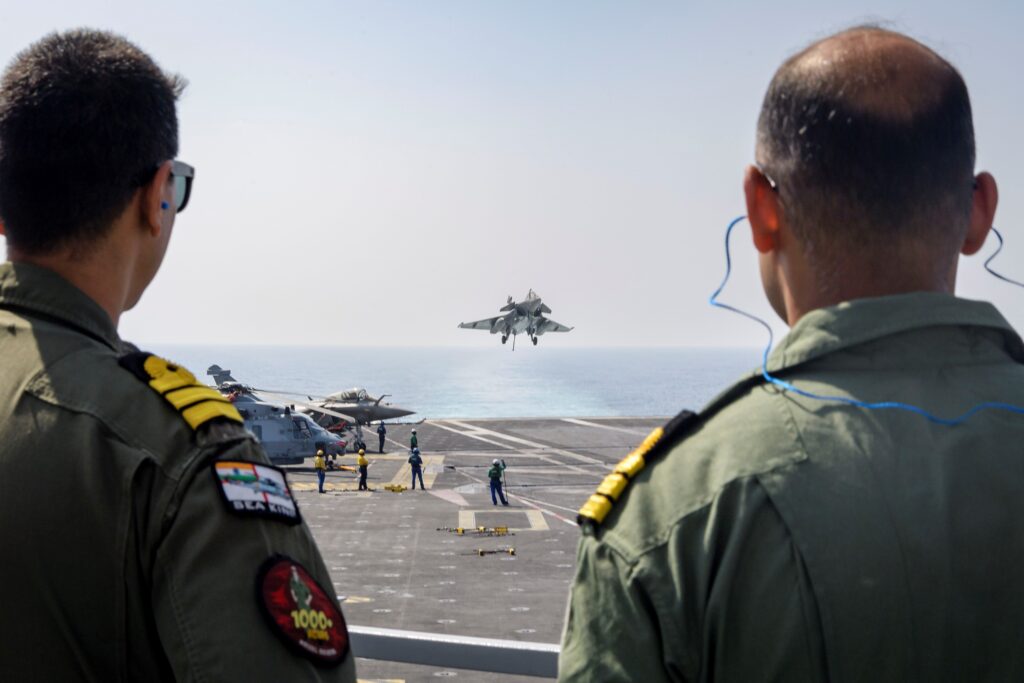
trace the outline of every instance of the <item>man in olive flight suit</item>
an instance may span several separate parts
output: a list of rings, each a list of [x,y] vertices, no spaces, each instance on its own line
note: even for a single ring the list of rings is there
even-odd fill
[[[0,585],[4,586],[0,620],[0,680],[208,680],[356,680],[347,631],[329,574],[283,476],[248,434],[235,407],[182,368],[123,343],[116,330],[121,314],[135,305],[160,266],[176,216],[187,204],[194,171],[174,158],[178,148],[175,102],[183,82],[164,74],[146,54],[122,38],[102,32],[79,30],[48,36],[19,54],[0,80],[0,209],[10,262],[0,265],[0,484]]]
[[[1024,407],[1024,343],[992,305],[953,296],[959,255],[979,251],[991,227],[997,201],[996,182],[987,172],[975,175],[973,125],[966,86],[956,70],[928,48],[899,34],[864,26],[817,42],[782,65],[768,88],[758,127],[757,165],[747,168],[745,185],[748,218],[768,300],[792,330],[767,361],[767,371],[786,387],[755,373],[721,394],[700,415],[682,414],[652,435],[609,475],[579,513],[583,529],[560,661],[562,681],[1005,681],[1024,677],[1024,612],[1020,604],[1024,558],[1024,416],[1007,407],[982,410],[951,426],[908,409],[844,403],[897,401],[952,420],[986,401]]]

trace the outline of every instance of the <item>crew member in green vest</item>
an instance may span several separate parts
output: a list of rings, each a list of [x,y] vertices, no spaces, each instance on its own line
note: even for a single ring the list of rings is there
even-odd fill
[[[490,492],[493,505],[497,505],[498,498],[500,498],[502,505],[507,506],[509,504],[505,497],[502,487],[502,480],[506,466],[504,461],[499,459],[494,459],[491,466],[488,471],[488,475],[490,484]]]

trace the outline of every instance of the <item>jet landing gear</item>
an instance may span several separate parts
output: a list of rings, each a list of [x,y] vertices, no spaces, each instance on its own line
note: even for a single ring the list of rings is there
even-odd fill
[[[535,347],[538,343],[538,338],[537,336],[533,336],[532,338],[532,342]]]
[[[502,335],[501,340],[502,345],[506,344],[508,339],[508,335],[506,334],[507,335]]]

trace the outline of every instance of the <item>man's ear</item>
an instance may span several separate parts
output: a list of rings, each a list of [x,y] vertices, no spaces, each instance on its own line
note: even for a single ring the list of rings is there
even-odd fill
[[[778,195],[763,172],[754,165],[749,165],[744,174],[744,189],[748,221],[750,225],[754,246],[760,253],[767,253],[776,249],[779,245],[780,209]]]
[[[961,249],[961,253],[969,256],[980,250],[984,243],[992,226],[998,201],[998,188],[994,178],[989,172],[982,172],[975,177],[972,208],[969,227]]]
[[[172,164],[169,160],[160,165],[152,179],[140,189],[141,195],[141,204],[140,208],[144,224],[154,237],[159,235],[164,228],[164,217],[167,211],[173,210],[173,189],[170,178]]]

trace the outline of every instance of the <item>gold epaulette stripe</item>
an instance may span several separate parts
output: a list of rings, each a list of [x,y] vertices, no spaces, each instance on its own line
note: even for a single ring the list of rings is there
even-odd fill
[[[162,395],[175,390],[191,386],[202,386],[188,370],[180,366],[174,365],[157,356],[149,356],[144,363],[144,369],[151,379],[149,383],[152,388]]]
[[[180,413],[193,429],[197,429],[208,421],[218,417],[224,417],[240,423],[244,422],[233,404],[223,401],[214,401],[210,400],[191,406]]]
[[[611,474],[607,475],[597,489],[579,510],[577,520],[581,524],[587,520],[600,524],[607,516],[629,483],[646,465],[645,457],[664,435],[664,429],[660,427],[651,432],[644,441],[617,465]]]
[[[243,423],[243,419],[235,407],[226,398],[213,388],[198,382],[193,374],[184,368],[159,357],[150,355],[143,364],[143,369],[149,377],[149,385],[166,399],[174,408],[180,412],[188,424],[195,430],[210,420],[220,417],[226,418],[239,423]]]
[[[192,386],[174,390],[164,395],[164,396],[176,409],[180,411],[190,406],[205,400],[211,400],[224,402],[228,402],[226,398],[219,392],[207,386]]]
[[[615,471],[621,473],[631,480],[645,465],[645,461],[643,456],[638,453],[633,452],[624,459],[616,466]]]
[[[583,520],[590,520],[599,523],[603,521],[612,508],[612,501],[609,499],[597,494],[592,494],[578,512],[578,522],[582,523]]]
[[[597,494],[607,497],[614,501],[618,500],[619,496],[630,481],[623,473],[614,472],[606,476],[597,489]]]

